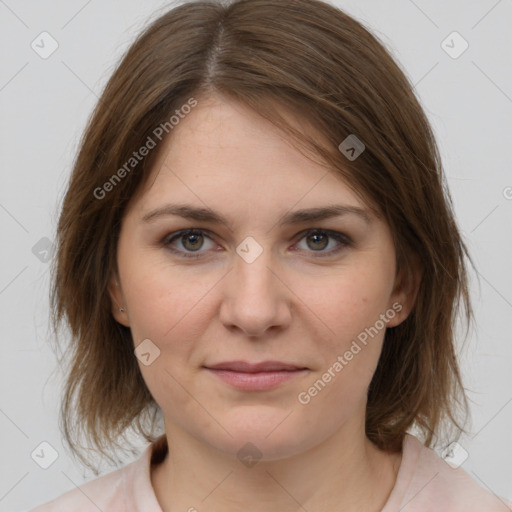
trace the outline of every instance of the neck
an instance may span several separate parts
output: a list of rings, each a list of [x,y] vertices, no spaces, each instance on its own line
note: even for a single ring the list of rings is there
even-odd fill
[[[295,512],[306,509],[311,512],[337,510],[378,512],[384,506],[395,483],[402,454],[392,454],[381,451],[364,436],[364,428],[352,428],[348,425],[320,444],[309,450],[287,458],[269,461],[259,460],[255,465],[246,466],[235,457],[226,455],[188,435],[176,426],[166,422],[166,435],[170,449],[163,462],[153,467],[151,477],[154,490],[163,512],[207,510],[211,512],[225,512],[239,510],[250,512],[265,512],[272,510]]]

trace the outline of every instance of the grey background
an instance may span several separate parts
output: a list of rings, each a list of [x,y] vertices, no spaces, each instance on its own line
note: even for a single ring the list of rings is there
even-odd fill
[[[58,207],[85,122],[117,61],[156,10],[172,4],[156,0],[137,1],[55,0],[50,2],[0,0],[0,221],[1,231],[0,270],[1,357],[0,362],[0,511],[25,511],[93,478],[77,465],[63,446],[56,419],[63,378],[56,369],[56,360],[47,342],[49,273],[44,250],[54,237]],[[447,1],[436,0],[340,1],[333,2],[364,23],[389,47],[412,81],[436,133],[461,229],[477,265],[481,288],[472,271],[471,277],[477,327],[469,338],[461,361],[473,419],[472,433],[459,441],[469,455],[462,465],[482,486],[512,501],[512,394],[510,321],[512,317],[511,230],[512,218],[511,125],[512,103],[511,29],[512,7],[511,0]],[[44,60],[30,46],[43,30],[49,32],[60,46],[51,56]],[[58,451],[58,459],[47,469],[42,469],[30,455],[45,440]],[[450,57],[440,44],[455,30],[469,43],[468,49],[457,58]],[[450,44],[455,52],[462,46],[455,40]]]

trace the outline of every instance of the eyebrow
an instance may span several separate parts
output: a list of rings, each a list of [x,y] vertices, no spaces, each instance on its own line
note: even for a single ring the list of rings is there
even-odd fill
[[[286,213],[279,222],[279,226],[286,225],[292,225],[301,223],[319,221],[347,215],[355,215],[359,217],[369,225],[372,223],[368,210],[360,207],[347,205],[328,205],[330,206],[298,210]],[[220,214],[209,208],[197,207],[186,204],[168,204],[157,208],[145,214],[142,218],[142,222],[150,222],[165,216],[178,216],[187,219],[218,224],[224,224],[232,231],[232,226],[230,222]]]

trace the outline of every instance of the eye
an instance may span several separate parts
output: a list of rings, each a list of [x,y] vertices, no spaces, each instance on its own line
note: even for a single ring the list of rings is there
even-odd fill
[[[192,253],[200,253],[205,252],[200,250],[204,245],[204,240],[208,239],[212,242],[211,238],[206,235],[204,230],[196,229],[191,229],[179,232],[169,238],[168,236],[164,241],[164,245],[169,248],[172,252],[177,253],[184,256],[184,257],[195,258],[201,255]],[[172,245],[176,242],[175,241],[185,249],[177,249]]]
[[[199,229],[189,229],[167,236],[161,243],[172,252],[186,258],[198,258],[203,253],[215,246],[212,239],[207,235],[205,230]],[[338,232],[320,229],[311,229],[304,233],[299,241],[305,240],[307,249],[298,248],[307,252],[319,253],[314,256],[322,257],[333,255],[352,244],[351,239],[347,236]],[[205,246],[205,240],[210,240],[210,246]],[[330,245],[335,245],[331,250],[324,250]],[[331,240],[335,240],[336,244],[329,244]]]
[[[337,253],[346,247],[351,246],[351,241],[349,237],[341,233],[327,230],[318,229],[314,229],[306,232],[304,236],[299,240],[304,240],[307,248],[312,249],[310,252],[320,253],[319,257],[329,256]],[[325,250],[330,244],[335,246],[330,250]],[[334,240],[336,244],[331,244],[329,239]]]

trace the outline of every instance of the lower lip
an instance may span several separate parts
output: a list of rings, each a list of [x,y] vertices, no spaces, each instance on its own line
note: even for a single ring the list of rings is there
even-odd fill
[[[260,391],[273,389],[286,382],[300,375],[304,374],[307,370],[279,371],[273,371],[252,373],[206,368],[212,373],[230,385],[239,389],[249,391]]]

